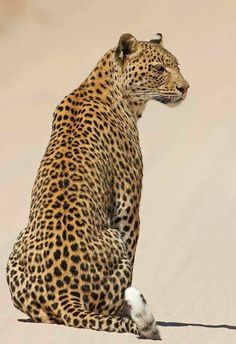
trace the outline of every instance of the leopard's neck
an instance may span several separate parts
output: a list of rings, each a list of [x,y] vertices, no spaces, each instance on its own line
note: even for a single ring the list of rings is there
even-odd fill
[[[130,116],[136,121],[141,117],[143,112],[145,108],[146,102],[139,100],[133,100],[127,97],[123,85],[122,75],[117,65],[114,61],[114,50],[109,50],[98,63],[94,69],[82,84],[79,88],[86,90],[87,94],[92,98],[98,101],[108,104],[110,108],[116,111],[123,111]]]

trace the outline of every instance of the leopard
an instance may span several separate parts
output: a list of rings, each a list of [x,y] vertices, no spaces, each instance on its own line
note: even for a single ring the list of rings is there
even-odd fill
[[[160,340],[161,336],[154,317],[142,293],[132,286],[133,268],[140,227],[139,211],[140,207],[143,175],[143,161],[139,140],[138,121],[141,117],[148,101],[153,100],[168,105],[179,104],[185,99],[189,85],[181,74],[177,58],[163,46],[162,34],[158,33],[151,41],[137,40],[131,33],[125,33],[120,36],[117,46],[107,51],[81,85],[62,100],[53,113],[51,136],[38,170],[32,191],[29,217],[27,227],[20,232],[7,263],[7,277],[11,298],[15,307],[26,314],[34,322],[61,324],[77,328],[98,330],[121,333],[127,332],[143,338]]]

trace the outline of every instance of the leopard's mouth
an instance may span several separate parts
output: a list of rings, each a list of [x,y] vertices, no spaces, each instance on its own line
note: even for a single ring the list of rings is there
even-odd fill
[[[176,99],[163,97],[157,96],[156,96],[152,98],[154,99],[154,100],[164,104],[175,103],[177,103],[181,101],[183,99],[181,98]]]
[[[171,104],[175,105],[179,104],[185,99],[186,95],[185,93],[184,95],[176,97],[172,98],[174,97],[157,96],[155,96],[154,95],[153,100],[157,101],[166,105],[171,105]]]

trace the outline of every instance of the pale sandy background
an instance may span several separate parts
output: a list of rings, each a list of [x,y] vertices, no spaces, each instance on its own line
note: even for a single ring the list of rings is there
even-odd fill
[[[35,174],[49,138],[53,110],[62,98],[80,84],[106,50],[116,45],[119,37],[123,32],[131,32],[139,39],[148,40],[157,32],[163,32],[166,47],[178,57],[182,71],[191,86],[188,98],[180,107],[170,109],[159,103],[150,103],[139,125],[145,165],[143,193],[141,211],[142,229],[136,257],[134,285],[142,290],[159,322],[164,344],[236,344],[236,287],[235,266],[236,250],[236,106],[235,102],[236,80],[235,65],[236,43],[236,0],[216,1],[168,1],[150,0],[134,1],[80,0],[24,1],[0,0],[0,24],[1,180],[1,226],[0,249],[1,254],[0,315],[0,343],[7,343],[139,343],[135,336],[127,334],[121,335],[69,328],[62,326],[24,323],[16,320],[26,317],[12,307],[5,279],[5,264],[16,236],[27,223],[31,189]]]

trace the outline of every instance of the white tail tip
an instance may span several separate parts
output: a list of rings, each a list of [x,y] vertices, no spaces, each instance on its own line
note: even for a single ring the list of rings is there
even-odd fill
[[[155,320],[143,296],[140,291],[133,287],[128,287],[125,292],[125,299],[127,303],[130,308],[130,315],[132,319],[136,324],[142,338],[156,339],[160,340],[161,338],[155,322]]]

